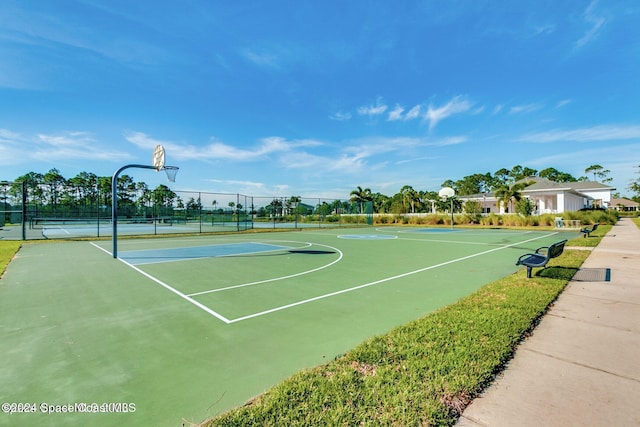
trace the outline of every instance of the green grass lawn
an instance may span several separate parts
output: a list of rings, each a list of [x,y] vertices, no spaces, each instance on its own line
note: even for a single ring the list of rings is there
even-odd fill
[[[22,244],[22,241],[10,241],[2,240],[0,243],[0,277],[1,277],[10,261],[15,255],[19,249]]]
[[[585,237],[573,239],[567,243],[567,246],[580,247],[596,247],[604,235],[612,229],[613,225],[602,224],[604,225],[599,225],[597,229],[592,233],[591,233],[589,237]]]

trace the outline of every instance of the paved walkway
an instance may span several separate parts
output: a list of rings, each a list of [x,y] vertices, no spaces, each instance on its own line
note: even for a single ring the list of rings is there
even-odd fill
[[[548,426],[640,426],[640,231],[630,219],[622,219],[602,240],[529,338],[519,346],[513,359],[506,369],[484,393],[467,407],[458,422],[457,427]],[[610,281],[606,281],[606,268],[610,268]],[[575,280],[579,276],[583,281]]]

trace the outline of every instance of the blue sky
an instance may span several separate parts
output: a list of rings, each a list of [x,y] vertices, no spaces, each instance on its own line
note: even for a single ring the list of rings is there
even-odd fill
[[[0,13],[0,179],[10,180],[30,171],[44,173],[55,167],[68,179],[83,171],[109,177],[121,166],[131,163],[150,164],[154,145],[164,144],[168,164],[181,167],[174,189],[237,193],[258,196],[291,196],[346,198],[357,185],[392,196],[407,184],[418,190],[438,191],[443,181],[520,165],[540,170],[550,166],[580,178],[588,166],[598,164],[611,171],[612,184],[624,195],[640,164],[640,4],[636,1],[332,1],[224,1],[190,0],[167,2],[141,0],[1,0]],[[162,173],[130,169],[126,173],[153,186],[167,181]]]

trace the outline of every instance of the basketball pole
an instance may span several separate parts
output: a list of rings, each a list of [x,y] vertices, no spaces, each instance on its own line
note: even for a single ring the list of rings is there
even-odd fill
[[[453,231],[454,225],[454,214],[453,197],[450,197],[451,203],[451,228]]]
[[[112,178],[112,255],[115,260],[117,257],[117,179],[120,173],[125,170],[129,168],[133,168],[152,169],[157,170],[157,167],[148,165],[130,164],[122,167],[115,172]]]
[[[454,227],[454,210],[453,212],[454,207],[453,198],[455,195],[455,191],[450,187],[443,187],[439,192],[439,196],[445,203],[448,198],[450,201],[451,205],[451,229],[455,228]]]

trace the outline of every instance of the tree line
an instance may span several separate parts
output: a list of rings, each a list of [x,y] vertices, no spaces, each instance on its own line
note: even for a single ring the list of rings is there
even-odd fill
[[[29,200],[59,212],[61,208],[77,212],[86,209],[106,208],[111,206],[112,184],[112,177],[98,176],[89,172],[82,172],[71,178],[67,179],[61,175],[58,169],[54,168],[43,174],[32,172],[22,175],[11,182],[5,181],[0,182],[0,202],[6,206],[11,198],[17,203],[22,193],[22,185],[26,187]],[[492,193],[506,204],[519,202],[521,193],[525,186],[527,177],[536,176],[558,182],[590,181],[590,174],[594,181],[606,183],[612,180],[609,176],[610,171],[596,164],[585,168],[585,175],[578,178],[554,168],[547,168],[539,171],[531,168],[517,165],[510,169],[502,168],[492,173],[476,173],[455,181],[447,180],[442,183],[442,187],[452,187],[458,196],[487,194]],[[371,201],[374,213],[411,213],[445,211],[450,209],[450,202],[443,202],[436,191],[415,190],[411,185],[404,185],[396,195],[388,196],[359,186],[349,194],[349,201],[357,203],[361,206]],[[161,206],[198,210],[203,207],[198,199],[183,200],[168,187],[162,184],[153,189],[143,182],[135,182],[131,176],[124,174],[117,179],[118,206],[133,211],[142,207]],[[329,212],[340,209],[347,210],[344,201],[337,201],[333,204],[324,203],[320,208]],[[635,193],[640,194],[640,178],[628,188]],[[459,211],[463,208],[459,200],[454,199],[454,210]],[[274,212],[279,210],[283,213],[290,209],[270,205]],[[289,202],[300,196],[293,196],[289,199],[282,199]]]
[[[0,182],[0,202],[7,206],[10,200],[15,204],[22,204],[23,186],[26,191],[27,204],[39,206],[42,214],[55,212],[61,214],[79,214],[101,210],[106,212],[110,209],[112,198],[112,177],[98,176],[89,172],[82,172],[71,178],[67,179],[61,175],[58,169],[54,168],[45,173],[30,172],[19,177],[11,182],[5,181]],[[145,182],[135,182],[131,176],[123,174],[117,180],[118,203],[122,210],[134,214],[137,209],[152,206],[172,206],[176,204],[185,206],[179,198],[171,189],[164,185],[160,185],[151,190]]]
[[[585,175],[577,178],[568,173],[550,167],[539,171],[528,167],[517,165],[510,169],[502,168],[493,173],[476,173],[455,181],[451,180],[444,181],[441,186],[453,188],[457,196],[482,195],[491,193],[506,206],[512,205],[510,211],[526,213],[531,211],[534,207],[529,204],[528,200],[521,197],[522,191],[528,184],[526,177],[540,177],[556,182],[568,182],[589,181],[590,177]],[[450,209],[450,201],[441,201],[437,191],[427,191],[417,190],[409,185],[404,185],[394,196],[388,196],[378,192],[372,192],[370,188],[358,187],[350,193],[350,200],[359,203],[372,202],[374,211],[380,213],[415,213],[445,211]],[[594,181],[605,183],[613,181],[608,175],[612,172],[600,165],[595,164],[585,168],[585,174],[592,175]],[[462,205],[458,199],[454,199],[453,204],[454,211],[462,211]],[[637,183],[635,192],[640,193],[640,183]]]

